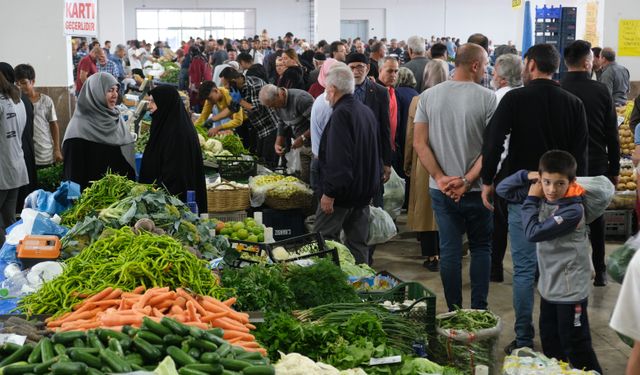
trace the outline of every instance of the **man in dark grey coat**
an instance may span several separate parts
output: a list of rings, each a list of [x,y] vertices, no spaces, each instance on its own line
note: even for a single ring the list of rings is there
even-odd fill
[[[323,133],[319,148],[319,167],[320,181],[319,185],[320,205],[317,211],[314,231],[322,233],[325,238],[339,240],[341,229],[345,232],[347,245],[358,263],[369,263],[369,249],[367,245],[367,239],[369,232],[369,203],[378,190],[381,176],[381,161],[378,149],[378,140],[377,123],[373,112],[354,97],[354,78],[352,72],[345,66],[336,66],[331,69],[326,78],[326,97],[333,109],[331,117]]]

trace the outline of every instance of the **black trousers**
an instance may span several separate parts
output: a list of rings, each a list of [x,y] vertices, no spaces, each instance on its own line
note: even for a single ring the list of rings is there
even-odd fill
[[[589,224],[590,232],[590,240],[592,248],[592,260],[594,267],[595,273],[601,273],[606,271],[605,258],[605,224],[603,216],[600,216],[591,223]]]
[[[544,354],[548,357],[568,362],[575,368],[588,370],[602,371],[592,345],[587,309],[588,301],[586,300],[580,304],[562,304],[550,303],[541,297],[539,325],[540,336]],[[575,326],[577,315],[576,309],[579,305],[581,310],[579,317],[579,326]]]
[[[439,238],[438,231],[425,231],[423,232],[417,232],[417,238],[420,243],[421,247],[421,255],[424,256],[431,257],[438,256],[440,252],[439,249]]]
[[[493,217],[494,223],[494,228],[492,236],[491,270],[492,274],[498,273],[501,274],[503,270],[503,261],[507,246],[508,230],[508,202],[497,195],[494,195],[494,213]]]
[[[275,148],[274,148],[277,132],[273,131],[272,133],[263,138],[258,138],[256,135],[256,154],[261,161],[269,168],[273,168],[277,166],[278,158],[275,152]]]

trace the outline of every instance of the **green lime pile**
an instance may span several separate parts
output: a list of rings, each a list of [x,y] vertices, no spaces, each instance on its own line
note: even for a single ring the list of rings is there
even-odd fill
[[[222,223],[224,222],[218,222],[216,226],[218,233],[232,240],[239,240],[251,242],[264,242],[264,227],[256,223],[255,219],[251,218],[247,218],[243,221],[231,222]]]

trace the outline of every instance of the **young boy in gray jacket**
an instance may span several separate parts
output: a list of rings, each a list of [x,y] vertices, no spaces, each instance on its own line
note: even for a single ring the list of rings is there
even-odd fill
[[[541,296],[539,328],[543,351],[546,356],[569,362],[575,368],[602,372],[592,345],[587,310],[588,298],[591,286],[591,264],[583,201],[585,191],[576,181],[576,159],[566,151],[552,150],[544,153],[539,162],[539,172],[520,171],[503,180],[497,187],[497,194],[511,202],[523,202],[522,211],[522,220],[526,237],[529,241],[537,243],[537,257],[540,274],[538,289]]]

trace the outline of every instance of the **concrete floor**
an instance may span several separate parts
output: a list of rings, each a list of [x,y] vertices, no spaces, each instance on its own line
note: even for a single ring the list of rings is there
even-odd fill
[[[424,260],[414,234],[404,232],[405,217],[401,216],[398,220],[400,234],[393,240],[377,247],[373,267],[377,270],[386,270],[405,281],[418,281],[437,295],[437,313],[447,312],[447,309],[439,273],[430,272],[422,266]],[[621,286],[611,281],[606,287],[593,288],[589,301],[589,315],[593,345],[603,370],[604,374],[619,375],[624,374],[627,362],[631,349],[622,342],[608,324],[611,315]],[[514,316],[512,305],[512,263],[509,250],[504,259],[505,279],[504,283],[491,283],[489,294],[489,308],[503,319],[503,330],[500,337],[500,359],[501,363],[504,356],[502,349],[515,337],[513,332]],[[465,307],[469,307],[470,294],[469,273],[469,257],[464,257],[463,262],[463,298]],[[536,292],[536,302],[534,310],[534,323],[537,335],[539,301],[539,297]],[[606,248],[607,255],[622,243],[608,242]],[[537,350],[541,351],[540,338],[536,336],[535,345]]]

